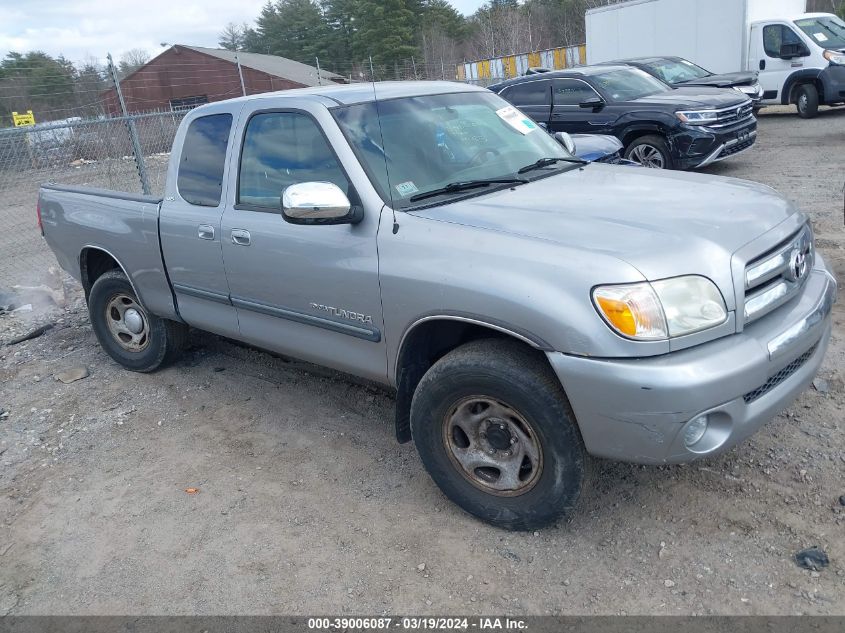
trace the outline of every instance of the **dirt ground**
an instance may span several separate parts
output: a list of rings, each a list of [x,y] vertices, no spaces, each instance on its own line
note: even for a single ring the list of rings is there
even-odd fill
[[[391,396],[335,374],[259,352],[195,331],[190,350],[178,365],[149,376],[122,371],[96,344],[78,288],[68,288],[68,306],[0,317],[0,342],[49,320],[56,325],[40,338],[0,349],[0,462],[0,615],[7,614],[685,614],[845,614],[845,468],[845,300],[835,306],[833,342],[816,385],[750,440],[724,456],[684,466],[658,468],[597,461],[594,483],[570,522],[535,533],[508,533],[478,522],[447,501],[425,473],[412,445],[397,445],[393,436]],[[845,176],[845,108],[805,121],[777,109],[761,114],[759,142],[751,152],[711,167],[709,172],[766,182],[794,200],[813,217],[820,250],[844,282],[843,180]],[[831,565],[817,573],[803,570],[792,560],[796,550],[816,545],[827,551]],[[87,367],[91,376],[70,384],[55,381],[56,374],[74,367]]]

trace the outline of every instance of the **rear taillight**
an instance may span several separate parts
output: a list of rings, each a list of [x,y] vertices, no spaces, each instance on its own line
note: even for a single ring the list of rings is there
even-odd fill
[[[44,236],[44,230],[42,220],[40,205],[40,198],[37,203],[36,211],[38,227],[42,236]]]

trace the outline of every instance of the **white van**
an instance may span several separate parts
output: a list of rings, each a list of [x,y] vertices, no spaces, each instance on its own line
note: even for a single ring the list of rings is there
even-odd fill
[[[688,59],[712,72],[727,73],[742,70],[756,71],[763,90],[762,105],[796,104],[801,117],[810,118],[816,115],[820,104],[837,105],[845,103],[845,22],[831,13],[806,13],[806,0],[632,0],[627,2],[591,10],[586,13],[587,57],[590,64],[656,55],[672,55]]]

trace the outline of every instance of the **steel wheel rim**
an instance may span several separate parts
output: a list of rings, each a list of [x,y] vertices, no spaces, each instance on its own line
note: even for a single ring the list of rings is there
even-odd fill
[[[799,98],[799,108],[802,112],[806,111],[808,103],[808,99],[806,95],[807,94],[802,94]]]
[[[127,351],[136,353],[144,351],[148,346],[150,341],[148,320],[144,311],[134,298],[125,293],[120,293],[113,296],[105,306],[105,320],[110,333],[119,346]]]
[[[505,403],[485,396],[471,396],[461,400],[450,408],[443,421],[443,442],[448,456],[456,470],[476,488],[493,495],[511,497],[525,494],[537,484],[543,469],[543,452],[534,429],[520,413]]]
[[[648,168],[655,168],[660,169],[664,168],[665,164],[662,154],[659,149],[653,146],[645,144],[637,145],[632,151],[629,158]]]

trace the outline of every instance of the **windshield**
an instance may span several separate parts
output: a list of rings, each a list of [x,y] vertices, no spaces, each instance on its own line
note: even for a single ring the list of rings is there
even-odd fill
[[[832,17],[817,17],[798,20],[794,23],[807,35],[820,46],[827,49],[838,49],[845,48],[845,24],[837,18]]]
[[[402,98],[347,106],[333,110],[334,116],[382,198],[396,209],[442,201],[457,196],[479,195],[493,188],[477,188],[470,191],[447,191],[426,199],[425,203],[412,201],[422,199],[424,194],[451,184],[480,180],[527,179],[572,167],[569,163],[558,163],[524,176],[518,174],[520,169],[543,158],[572,158],[561,145],[521,112],[493,93],[469,92]]]
[[[635,68],[613,70],[590,77],[597,86],[603,90],[609,100],[613,102],[620,102],[632,100],[672,90],[669,86],[645,72]]]
[[[712,75],[709,72],[687,60],[678,60],[662,59],[649,62],[644,62],[642,65],[646,67],[661,80],[669,84],[680,83],[703,78]]]

